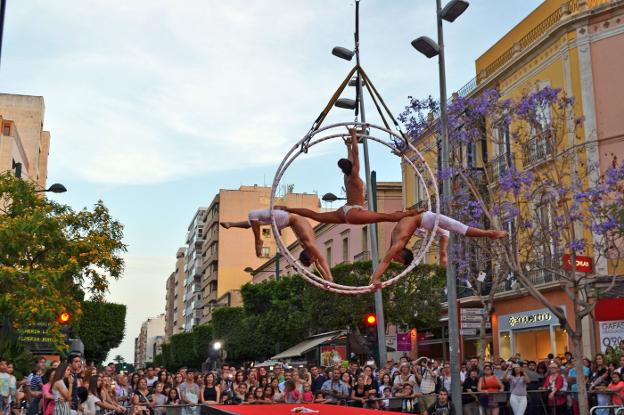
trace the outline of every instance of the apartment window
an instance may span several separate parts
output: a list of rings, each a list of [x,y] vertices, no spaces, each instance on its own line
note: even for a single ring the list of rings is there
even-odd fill
[[[269,238],[271,235],[271,230],[268,228],[263,228],[262,231],[262,236],[266,238]]]
[[[332,265],[332,251],[331,246],[327,246],[326,249],[326,257],[327,261],[330,266]]]
[[[10,125],[5,125],[3,129],[3,135],[8,136],[10,136]]]
[[[342,258],[343,262],[349,262],[349,241],[348,237],[342,239]]]
[[[368,227],[366,226],[364,226],[361,231],[362,233],[362,252],[368,251]]]
[[[270,248],[268,247],[263,247],[261,252],[261,256],[265,258],[271,257],[270,256]]]

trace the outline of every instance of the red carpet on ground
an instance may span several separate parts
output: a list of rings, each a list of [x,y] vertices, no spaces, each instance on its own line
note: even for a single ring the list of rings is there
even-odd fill
[[[294,408],[303,406],[320,412],[310,413],[310,415],[318,414],[319,415],[381,415],[383,412],[352,407],[320,404],[273,404],[275,405],[263,404],[255,405],[215,405],[210,407],[210,414],[237,415],[292,415],[296,413],[290,411]]]

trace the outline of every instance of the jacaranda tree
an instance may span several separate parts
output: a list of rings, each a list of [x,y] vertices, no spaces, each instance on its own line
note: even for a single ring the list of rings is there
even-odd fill
[[[624,195],[624,164],[619,161],[616,154],[607,155],[609,162],[601,168],[596,159],[598,143],[586,138],[596,134],[592,131],[583,131],[583,119],[572,97],[567,97],[560,89],[547,88],[526,90],[519,98],[503,99],[497,90],[489,90],[470,98],[455,96],[449,108],[450,169],[438,171],[439,179],[451,180],[453,190],[450,202],[451,214],[469,225],[491,227],[508,230],[509,237],[495,242],[481,239],[463,238],[454,247],[456,269],[460,280],[473,282],[478,272],[485,272],[491,279],[485,294],[478,288],[480,295],[487,297],[486,310],[491,307],[495,291],[504,287],[522,287],[555,315],[571,339],[577,370],[580,409],[583,414],[588,414],[585,382],[582,369],[582,322],[594,309],[596,302],[588,300],[603,295],[613,287],[619,276],[608,272],[608,263],[615,270],[621,257]],[[427,114],[437,112],[437,103],[430,98],[425,100],[412,99],[401,118],[412,138],[421,139],[427,133],[438,134],[440,125]],[[546,279],[558,281],[573,305],[573,312],[567,315],[555,304],[550,303],[535,286]],[[595,265],[590,273],[577,271],[576,258],[581,255],[592,257]],[[494,157],[487,155],[494,148]]]

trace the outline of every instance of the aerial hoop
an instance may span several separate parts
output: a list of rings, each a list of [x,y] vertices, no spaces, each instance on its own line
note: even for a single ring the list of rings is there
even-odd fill
[[[341,294],[360,294],[370,292],[375,289],[371,286],[347,286],[327,281],[311,272],[296,259],[292,255],[283,242],[275,220],[274,207],[276,192],[282,177],[290,165],[297,159],[300,154],[305,154],[311,146],[336,138],[346,138],[350,137],[344,128],[370,128],[368,135],[359,133],[357,138],[365,138],[383,145],[389,148],[393,154],[400,156],[414,171],[425,192],[428,210],[436,213],[434,227],[416,253],[413,260],[402,272],[391,278],[382,282],[382,288],[395,284],[422,261],[434,239],[438,228],[440,205],[437,185],[432,185],[433,191],[430,195],[428,182],[435,184],[437,179],[421,153],[400,135],[389,129],[374,125],[355,122],[345,122],[330,125],[311,131],[295,144],[286,155],[278,167],[272,184],[270,204],[271,216],[271,223],[278,248],[289,264],[295,268],[307,282],[321,289]],[[373,129],[389,135],[391,141],[387,141],[371,135]],[[414,158],[410,159],[405,153],[408,149],[414,153]],[[406,144],[407,148],[398,148],[397,143]],[[417,168],[416,164],[424,168],[424,174]],[[430,203],[432,195],[434,199],[434,204]],[[321,133],[325,134],[318,137]]]

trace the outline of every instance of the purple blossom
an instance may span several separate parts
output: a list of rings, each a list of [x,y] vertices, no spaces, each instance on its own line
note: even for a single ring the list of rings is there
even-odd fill
[[[567,248],[574,251],[582,251],[585,249],[586,243],[584,240],[575,240],[567,243],[566,244],[566,248]]]

